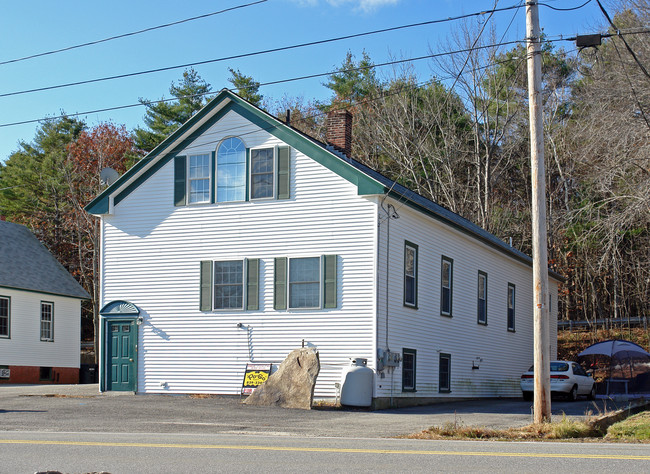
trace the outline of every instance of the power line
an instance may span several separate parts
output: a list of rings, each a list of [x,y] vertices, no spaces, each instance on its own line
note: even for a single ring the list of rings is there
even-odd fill
[[[381,91],[376,97],[368,97],[355,103],[355,105],[364,105],[391,97],[405,92],[411,89],[414,89],[432,84],[437,81],[453,79],[459,75],[452,75],[443,77],[435,77],[429,80],[413,84],[405,84],[401,85],[394,90],[386,91]],[[515,57],[500,61],[496,61],[487,65],[468,70],[465,72],[474,72],[494,66],[515,61],[519,61],[519,63],[511,75],[514,75],[517,71],[519,66],[524,62],[526,58]],[[301,120],[315,119],[332,111],[345,110],[350,104],[342,104],[329,108],[327,111],[323,111],[302,117]],[[228,133],[236,131],[244,128],[248,128],[248,125],[240,125],[226,129],[222,129],[218,132],[213,134],[221,136]],[[218,143],[221,139],[203,142],[199,145],[188,146],[184,150],[189,150],[202,147],[208,144]],[[257,133],[257,130],[238,134],[238,136],[245,136],[250,134]],[[274,127],[261,128],[266,131],[270,130]],[[209,137],[210,133],[203,135]],[[356,68],[351,70],[362,69],[363,68]]]
[[[555,7],[551,5],[543,3],[538,3],[538,5],[546,7],[556,11],[561,11],[565,12],[566,11],[574,11],[580,9],[584,7],[592,1],[593,0],[587,0],[587,1],[580,5],[575,7],[565,8],[561,8]]]
[[[650,129],[650,122],[649,122],[642,105],[637,95],[636,91],[630,78],[622,58],[616,42],[613,42],[614,47],[622,66],[623,72],[624,72],[632,93],[635,101],[645,122],[647,127]]]
[[[19,58],[9,60],[1,61],[0,64],[1,65],[23,61],[39,57],[55,54],[71,50],[98,44],[122,38],[133,36],[147,32],[169,27],[184,23],[217,15],[266,2],[267,0],[259,0],[251,3],[239,5],[229,8],[180,20],[139,30],[123,34],[113,36],[102,39],[79,44],[58,49],[35,54]]]
[[[408,62],[416,61],[454,54],[465,53],[473,50],[470,48],[448,52],[438,53],[411,58],[386,62],[372,65],[314,74],[260,83],[259,86],[266,86],[303,80],[329,76],[338,73],[358,71]],[[146,105],[142,103],[130,104],[99,109],[71,114],[64,114],[53,117],[47,117],[16,122],[0,124],[0,128],[39,122],[46,120],[54,120],[66,117],[72,117],[136,107]],[[188,96],[177,97],[155,101],[146,101],[147,104],[161,103],[178,100],[181,98],[188,98],[208,95],[214,93],[212,91],[204,93]],[[520,42],[519,40],[475,47],[474,50],[498,47],[514,44]],[[454,78],[454,75],[449,78]]]
[[[82,112],[61,115],[0,124],[0,128],[41,122],[49,120],[55,120],[67,117],[75,117],[124,109],[144,106],[148,104],[155,104],[169,102],[185,98],[190,98],[209,95],[215,93],[211,91],[204,93],[158,100],[147,100],[146,103],[136,103],[109,107]],[[260,83],[259,87],[285,83],[327,76],[338,73],[360,71],[361,70],[432,58],[472,51],[469,48],[461,50],[457,50],[449,52],[438,53],[411,58],[387,62],[366,66],[301,76]],[[473,50],[491,48],[525,42],[525,40],[514,40],[507,42],[501,42],[493,44],[476,47]],[[557,38],[545,38],[545,42],[575,41],[575,36],[565,38],[561,36]],[[645,34],[650,33],[650,30],[643,30],[630,32],[625,34]],[[443,79],[456,79],[458,74],[440,78]],[[490,65],[469,70],[475,71],[489,67]],[[603,37],[614,36],[616,35],[602,35]]]
[[[404,29],[448,22],[488,14],[522,8],[520,4],[486,11],[475,12],[458,16],[380,29],[366,32],[347,35],[321,40],[302,43],[252,52],[172,66],[163,67],[159,68],[98,78],[31,89],[0,94],[0,97],[5,97],[68,87],[111,80],[137,76],[147,74],[202,65],[271,53],[324,44],[371,35],[401,30]]]
[[[465,60],[461,68],[452,85],[449,89],[448,93],[445,99],[445,103],[450,95],[458,80],[461,76],[471,57],[472,52],[475,50],[475,47],[487,25],[492,16],[494,12],[492,12],[484,23],[481,29],[474,40]],[[495,0],[495,10],[499,0]],[[505,32],[501,40],[502,41],[505,36]],[[521,1],[518,5],[521,6]]]
[[[620,32],[620,31],[613,22],[609,15],[603,6],[600,0],[596,0],[603,14],[612,27],[616,30],[617,34],[621,39],[629,52],[639,67],[645,75],[647,77],[650,79],[650,75],[646,69],[640,61],[637,56],[633,50],[629,45],[624,37]]]

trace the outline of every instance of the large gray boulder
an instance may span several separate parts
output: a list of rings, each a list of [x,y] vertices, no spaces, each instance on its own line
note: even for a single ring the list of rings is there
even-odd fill
[[[276,371],[246,399],[243,403],[254,406],[277,406],[288,408],[311,409],[313,401],[313,396],[316,380],[320,370],[319,353],[313,348],[300,348],[291,352]]]

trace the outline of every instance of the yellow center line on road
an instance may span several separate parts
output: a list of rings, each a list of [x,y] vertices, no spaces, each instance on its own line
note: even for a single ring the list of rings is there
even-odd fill
[[[347,453],[370,454],[393,454],[428,455],[506,457],[551,458],[582,459],[633,460],[650,460],[650,455],[622,455],[588,454],[542,453],[509,452],[451,451],[384,449],[340,448],[300,447],[283,446],[229,445],[195,444],[149,443],[76,441],[40,440],[22,440],[0,439],[0,444],[53,445],[70,446],[121,447],[150,448],[199,449],[230,450],[247,450],[270,451],[300,452]]]

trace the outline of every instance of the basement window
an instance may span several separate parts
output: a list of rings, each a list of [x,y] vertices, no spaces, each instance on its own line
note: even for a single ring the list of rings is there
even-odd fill
[[[54,376],[53,368],[51,367],[40,367],[39,376],[39,380],[42,381],[53,381],[54,379],[53,374]]]

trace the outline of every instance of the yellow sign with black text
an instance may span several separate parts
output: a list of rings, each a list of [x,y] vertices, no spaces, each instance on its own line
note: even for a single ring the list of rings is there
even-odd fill
[[[268,379],[271,371],[271,364],[247,364],[242,385],[242,394],[251,394],[254,390]]]

